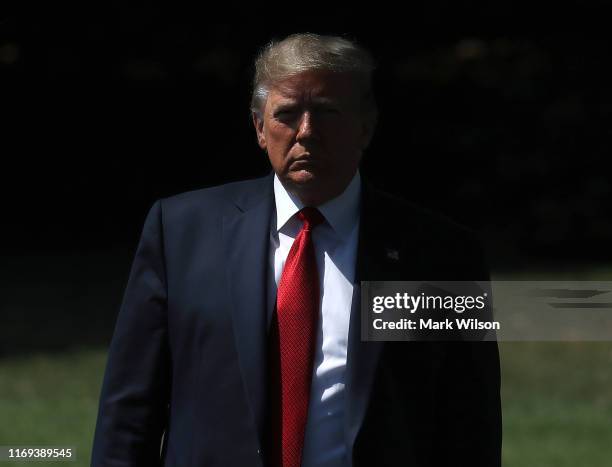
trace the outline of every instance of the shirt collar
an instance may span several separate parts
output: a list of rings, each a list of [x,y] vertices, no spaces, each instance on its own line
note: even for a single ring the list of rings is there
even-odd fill
[[[342,239],[348,238],[359,218],[359,210],[361,186],[360,174],[358,170],[345,190],[335,198],[317,207],[332,228]],[[277,231],[281,230],[286,223],[304,206],[298,197],[288,192],[275,173],[274,180],[274,190],[276,209],[276,227]]]

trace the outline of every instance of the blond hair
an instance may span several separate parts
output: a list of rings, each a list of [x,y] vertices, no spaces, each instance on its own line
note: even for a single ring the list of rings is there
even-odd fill
[[[309,33],[292,34],[281,41],[272,41],[261,50],[256,59],[251,102],[251,110],[260,116],[264,108],[270,88],[279,81],[306,71],[319,70],[353,74],[361,83],[365,102],[371,106],[375,106],[371,90],[371,79],[375,64],[369,52],[350,40],[341,37],[320,35]]]

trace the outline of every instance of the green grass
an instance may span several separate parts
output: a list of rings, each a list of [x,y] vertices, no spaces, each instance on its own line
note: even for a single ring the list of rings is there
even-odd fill
[[[504,428],[503,463],[504,467],[547,467],[600,467],[612,465],[612,342],[508,342],[499,344],[502,368],[502,397]],[[494,280],[545,280],[612,281],[612,268],[605,266],[563,267],[556,265],[555,269],[545,268],[532,268],[528,270],[494,274]]]
[[[2,467],[32,465],[41,465],[88,466],[90,461],[90,453],[98,402],[98,398],[106,355],[105,351],[84,350],[76,353],[19,357],[0,360],[0,445],[48,445],[72,447],[76,448],[76,460],[72,462],[38,462],[32,463],[2,462]]]
[[[584,467],[609,465],[612,458],[612,343],[607,342],[537,343],[500,343],[502,370],[502,392],[504,427],[503,465],[509,467],[527,466]]]
[[[612,343],[601,343],[501,343],[500,348],[502,362],[504,426],[504,467],[607,466],[612,458]],[[88,466],[100,388],[106,355],[104,350],[84,350],[76,353],[9,358],[0,361],[0,445],[18,444],[39,445],[64,445],[77,447],[77,461],[68,463],[44,462],[36,465]],[[2,466],[22,466],[26,464],[3,462]]]

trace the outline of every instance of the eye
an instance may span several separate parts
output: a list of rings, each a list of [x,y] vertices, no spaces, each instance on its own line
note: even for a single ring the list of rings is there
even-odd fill
[[[280,121],[290,121],[294,119],[296,115],[296,111],[297,110],[288,108],[290,109],[284,108],[286,109],[280,109],[273,113],[274,118]]]

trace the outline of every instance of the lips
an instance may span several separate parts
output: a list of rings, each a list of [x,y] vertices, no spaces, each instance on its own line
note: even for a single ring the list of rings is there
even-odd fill
[[[295,170],[306,169],[315,167],[319,165],[319,163],[316,159],[310,158],[301,158],[303,159],[298,159],[292,162],[291,167],[291,168]]]
[[[313,156],[312,153],[305,153],[293,158],[293,163],[299,162],[303,162],[316,163],[321,159],[317,156]]]

